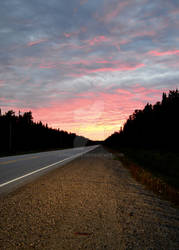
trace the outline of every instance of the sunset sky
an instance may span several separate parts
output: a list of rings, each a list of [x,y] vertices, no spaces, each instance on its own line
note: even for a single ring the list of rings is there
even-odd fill
[[[10,109],[25,111],[31,110],[35,121],[41,121],[54,128],[58,128],[94,139],[104,139],[112,133],[118,131],[130,114],[136,109],[143,108],[147,102],[154,103],[161,100],[162,92],[179,87],[179,0],[173,0],[76,0],[0,0],[0,107],[3,113]]]

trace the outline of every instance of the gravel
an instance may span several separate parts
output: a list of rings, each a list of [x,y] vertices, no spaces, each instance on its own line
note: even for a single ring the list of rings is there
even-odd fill
[[[84,249],[96,250],[111,249],[117,250],[122,249],[179,249],[179,210],[171,206],[168,201],[161,200],[151,192],[146,190],[143,186],[135,181],[130,175],[127,169],[122,166],[121,162],[114,160],[112,155],[100,147],[95,150],[85,155],[78,158],[64,166],[51,172],[35,181],[17,189],[13,192],[0,197],[0,249],[65,249],[69,250]]]

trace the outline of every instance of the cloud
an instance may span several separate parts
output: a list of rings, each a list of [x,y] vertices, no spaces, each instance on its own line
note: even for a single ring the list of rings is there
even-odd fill
[[[86,73],[101,72],[106,72],[110,71],[108,72],[119,71],[123,71],[136,70],[138,68],[146,66],[143,64],[138,64],[140,65],[130,66],[121,66],[117,68],[109,68],[111,67],[107,68],[102,68],[91,70],[87,71],[89,70],[85,70],[88,72]]]
[[[118,4],[112,2],[110,6],[108,5],[106,6],[105,11],[107,13],[103,14],[105,15],[99,18],[101,20],[99,21],[109,22],[115,18],[122,12],[125,7],[129,5],[129,1],[121,1],[119,2],[118,3]]]
[[[119,128],[133,109],[141,108],[147,101],[152,102],[159,100],[162,91],[179,87],[178,54],[179,33],[178,24],[179,17],[178,12],[179,6],[177,1],[159,1],[141,0],[137,1],[95,0],[87,1],[73,0],[69,5],[68,1],[61,0],[43,1],[44,0],[16,1],[7,0],[0,3],[0,103],[0,107],[5,110],[9,108],[27,110],[32,109],[36,120],[41,119],[53,126],[61,126],[65,129],[76,131],[80,128],[80,133],[97,138],[98,132],[101,137]],[[104,110],[99,112],[100,116],[93,127],[91,119],[97,116],[94,109],[98,109],[97,101],[104,102]],[[75,119],[75,112],[80,110],[84,110],[85,126],[81,126],[80,119]],[[108,132],[102,133],[104,129]]]
[[[179,54],[179,50],[161,51],[163,52],[161,52],[153,50],[154,51],[149,51],[148,53],[149,55],[158,56],[163,56],[174,55],[178,55]]]
[[[83,5],[87,3],[89,1],[87,0],[80,0],[80,5]]]
[[[104,36],[96,36],[98,37],[94,37],[93,39],[87,41],[87,44],[91,46],[93,46],[97,44],[99,44],[103,42],[109,41],[110,39]]]
[[[4,85],[4,80],[0,80],[0,87]]]
[[[35,119],[41,116],[42,121],[46,123],[48,119],[49,126],[57,127],[63,129],[67,129],[73,132],[77,132],[80,134],[86,132],[90,138],[96,139],[98,134],[103,138],[113,130],[119,130],[120,128],[131,113],[137,108],[143,108],[146,103],[147,98],[154,104],[156,100],[160,100],[161,96],[162,90],[151,89],[149,88],[145,88],[139,85],[137,85],[132,87],[127,90],[120,88],[110,91],[109,88],[98,92],[99,93],[89,92],[84,92],[76,96],[76,98],[71,98],[71,102],[63,103],[56,101],[52,102],[48,108],[42,108],[34,109],[33,112]],[[51,114],[51,118],[49,121],[49,114]]]
[[[37,45],[46,41],[48,40],[42,39],[40,40],[32,41],[27,44],[27,46],[30,46],[28,47],[32,46]]]

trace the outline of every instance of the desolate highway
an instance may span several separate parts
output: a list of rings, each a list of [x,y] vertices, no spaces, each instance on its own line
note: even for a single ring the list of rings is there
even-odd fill
[[[37,153],[20,155],[4,157],[0,157],[0,193],[5,191],[10,190],[17,186],[21,185],[27,181],[45,173],[70,161],[75,158],[88,152],[96,148],[98,146],[90,146],[88,147],[83,147],[52,151]]]
[[[179,249],[179,210],[166,201],[162,200],[154,194],[135,181],[120,161],[114,159],[114,156],[106,151],[103,147],[99,147],[86,154],[64,165],[64,167],[57,168],[38,178],[7,194],[0,195],[0,249],[19,249],[35,249],[54,250],[58,249],[71,250],[76,249],[99,250],[151,249],[155,250],[162,249],[172,250]],[[35,166],[40,162],[39,168],[60,160],[86,151],[94,148],[93,146],[88,148],[83,148],[37,154],[31,156],[27,155],[23,157],[11,158],[6,160],[19,160],[19,161],[0,165],[4,169],[19,163],[19,166]],[[30,167],[29,171],[34,171],[35,168]],[[40,158],[26,159],[35,156]],[[21,174],[26,173],[22,170]]]

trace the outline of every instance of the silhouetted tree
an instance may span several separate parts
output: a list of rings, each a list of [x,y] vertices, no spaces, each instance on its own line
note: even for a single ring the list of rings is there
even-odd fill
[[[19,111],[17,117],[12,109],[8,111],[3,115],[0,109],[0,153],[12,153],[21,151],[38,150],[50,149],[59,148],[67,148],[77,146],[85,146],[89,140],[81,136],[77,136],[76,134],[67,132],[62,130],[49,128],[47,123],[45,125],[41,122],[34,122],[33,119],[32,112],[30,111],[23,114]]]
[[[153,105],[147,103],[143,110],[135,110],[133,114],[130,115],[123,128],[120,132],[116,132],[109,137],[105,140],[105,144],[118,147],[120,146],[135,147],[155,148],[172,149],[178,149],[179,135],[178,131],[179,127],[179,93],[178,89],[174,90],[170,90],[168,94],[163,93],[161,102],[157,102]]]

